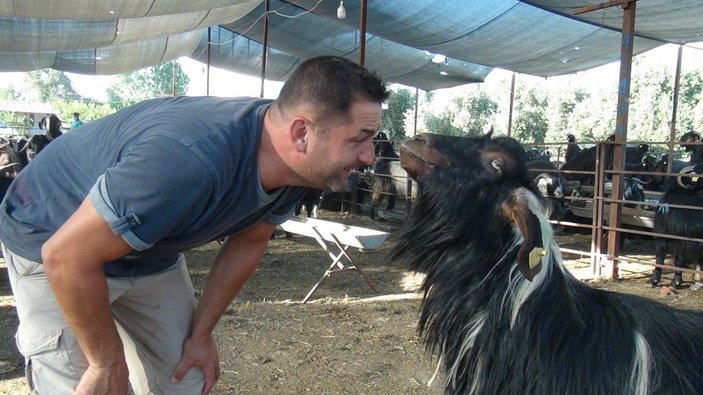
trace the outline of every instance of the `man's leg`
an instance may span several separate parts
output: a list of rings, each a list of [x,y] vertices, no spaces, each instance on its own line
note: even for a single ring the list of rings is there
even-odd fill
[[[130,279],[132,283],[131,288],[124,291],[112,304],[113,313],[122,337],[130,373],[130,381],[136,394],[200,394],[204,384],[202,372],[197,368],[191,369],[182,381],[173,385],[170,380],[182,356],[183,343],[190,333],[196,302],[194,291],[182,254],[178,262],[167,270],[147,276]],[[115,279],[108,279],[109,284]]]
[[[25,358],[28,385],[35,394],[72,394],[88,364],[72,332],[69,328],[55,300],[54,295],[44,273],[42,265],[15,255],[3,246],[3,251],[16,304],[16,308],[20,323],[16,336],[18,348]]]

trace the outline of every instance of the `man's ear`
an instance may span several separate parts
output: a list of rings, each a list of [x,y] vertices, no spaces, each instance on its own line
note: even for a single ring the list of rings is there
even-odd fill
[[[291,141],[298,152],[305,152],[310,134],[309,133],[309,129],[310,123],[307,119],[302,117],[298,117],[293,120],[290,125],[290,135]]]

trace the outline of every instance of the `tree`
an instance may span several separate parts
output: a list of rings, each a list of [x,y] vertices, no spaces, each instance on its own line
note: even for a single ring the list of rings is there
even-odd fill
[[[22,97],[21,93],[16,90],[13,86],[11,86],[4,88],[0,88],[0,100],[7,100],[11,101],[18,100]]]
[[[387,103],[388,107],[382,114],[381,129],[389,131],[388,135],[391,140],[405,139],[406,135],[405,123],[409,110],[413,109],[415,104],[415,98],[408,89],[400,89],[396,91],[392,91]]]
[[[89,101],[59,101],[54,103],[54,106],[59,113],[59,118],[65,123],[64,127],[68,125],[72,119],[72,113],[77,112],[80,114],[81,120],[87,123],[103,117],[115,111],[106,104]]]
[[[453,103],[457,110],[456,123],[459,129],[464,131],[464,134],[471,136],[481,136],[486,130],[486,126],[494,123],[496,114],[498,109],[498,104],[486,93],[482,90],[472,93],[468,95],[455,98]]]
[[[679,110],[679,114],[677,118],[677,129],[683,132],[694,130],[698,132],[703,132],[703,123],[701,119],[703,116],[703,71],[699,70],[686,73],[682,75],[680,83]]]
[[[519,94],[516,105],[517,115],[515,119],[515,137],[525,143],[543,144],[549,128],[547,112],[548,99],[544,91],[533,88],[529,88],[526,93]]]
[[[39,100],[43,102],[48,102],[56,100],[75,100],[81,97],[74,89],[70,79],[66,76],[64,72],[52,69],[43,69],[26,73],[26,79],[28,83],[33,89],[37,91]]]
[[[120,81],[107,89],[109,107],[118,110],[144,100],[156,97],[170,96],[174,94],[174,80],[173,75],[175,66],[176,79],[175,80],[175,95],[183,95],[186,93],[189,81],[188,77],[183,71],[179,63],[175,61],[169,63],[163,64],[129,73],[121,76]]]
[[[439,116],[429,113],[425,114],[424,120],[425,126],[428,132],[446,135],[462,136],[464,134],[462,129],[455,126],[453,124],[455,117],[454,112],[450,109],[446,109],[438,115]]]

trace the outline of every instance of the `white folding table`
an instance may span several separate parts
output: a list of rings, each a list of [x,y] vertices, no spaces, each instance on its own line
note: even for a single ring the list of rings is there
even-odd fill
[[[279,226],[283,231],[314,238],[318,243],[328,254],[332,262],[321,278],[312,288],[301,302],[306,303],[324,280],[335,273],[352,270],[357,272],[372,291],[377,292],[370,280],[346,252],[351,246],[359,249],[371,250],[380,247],[390,233],[367,228],[318,219],[293,217]],[[339,252],[333,252],[335,247]]]

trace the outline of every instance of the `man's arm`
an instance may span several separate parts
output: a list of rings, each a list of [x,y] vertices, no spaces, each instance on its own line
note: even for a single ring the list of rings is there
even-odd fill
[[[243,232],[229,237],[225,242],[218,253],[195,312],[191,336],[185,341],[183,359],[174,373],[173,380],[177,381],[181,380],[188,370],[194,366],[200,367],[205,377],[205,385],[202,393],[207,394],[214,385],[220,374],[217,351],[212,334],[216,324],[228,306],[261,262],[264,251],[276,226],[260,222]]]
[[[65,318],[74,333],[90,365],[76,389],[76,394],[125,394],[128,387],[128,373],[122,346],[110,309],[106,279],[102,269],[104,263],[121,257],[131,251],[131,247],[119,236],[115,235],[106,222],[97,212],[87,197],[77,210],[42,247],[42,258],[46,275]]]

